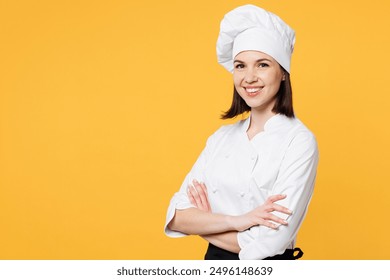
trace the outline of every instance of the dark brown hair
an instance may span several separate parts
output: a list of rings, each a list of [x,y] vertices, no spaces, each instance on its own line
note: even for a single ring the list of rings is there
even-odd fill
[[[275,97],[276,100],[274,108],[271,110],[275,113],[281,114],[286,116],[292,118],[294,117],[291,82],[289,73],[284,70],[285,79],[281,82],[280,87]],[[241,97],[234,86],[233,99],[230,109],[225,112],[221,115],[221,119],[229,119],[234,118],[242,113],[249,112],[251,109]]]

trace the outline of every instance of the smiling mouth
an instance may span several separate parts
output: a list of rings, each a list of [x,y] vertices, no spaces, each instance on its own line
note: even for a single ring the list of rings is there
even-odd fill
[[[263,87],[258,87],[254,88],[245,88],[246,93],[250,96],[254,96],[261,92],[262,88]]]

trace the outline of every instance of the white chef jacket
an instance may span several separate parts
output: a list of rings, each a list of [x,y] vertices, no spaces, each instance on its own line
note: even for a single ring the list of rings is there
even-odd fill
[[[206,184],[208,192],[208,197],[212,212],[230,215],[242,215],[263,204],[268,197],[275,194],[287,194],[286,199],[276,202],[293,211],[291,216],[276,212],[274,214],[288,221],[288,226],[280,225],[277,230],[262,226],[255,226],[238,233],[238,243],[241,249],[239,259],[261,259],[283,253],[286,249],[294,247],[297,233],[306,213],[308,205],[312,196],[318,160],[318,153],[317,144],[314,136],[298,118],[289,118],[278,113],[265,123],[264,130],[249,140],[246,132],[250,123],[250,117],[231,125],[226,125],[217,130],[208,140],[205,148],[186,177],[180,189],[172,198],[167,213],[165,227],[165,233],[172,237],[179,237],[187,235],[180,232],[170,230],[167,226],[174,216],[176,209],[183,209],[194,207],[188,199],[186,189],[195,179]]]

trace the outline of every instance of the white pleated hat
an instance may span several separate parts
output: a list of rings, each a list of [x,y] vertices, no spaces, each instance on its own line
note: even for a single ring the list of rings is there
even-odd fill
[[[276,15],[263,9],[253,5],[243,5],[227,13],[221,22],[219,36],[217,42],[217,52],[218,62],[230,72],[233,72],[233,59],[239,52],[251,50],[264,52],[274,58],[286,71],[290,73],[291,56],[294,48],[295,40],[295,31],[290,27],[281,19]]]

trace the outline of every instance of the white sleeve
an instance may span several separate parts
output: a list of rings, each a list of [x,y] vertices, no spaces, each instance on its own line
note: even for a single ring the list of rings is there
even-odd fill
[[[308,131],[297,134],[292,141],[282,161],[278,176],[271,194],[286,194],[287,198],[276,203],[284,206],[293,211],[292,215],[287,218],[287,215],[275,211],[274,214],[288,221],[288,226],[279,226],[278,230],[271,229],[263,226],[256,226],[242,232],[238,232],[238,242],[241,249],[239,255],[240,259],[262,259],[283,253],[293,241],[306,214],[307,208],[312,196],[316,174],[318,159],[318,150],[316,141],[313,135]]]
[[[194,207],[189,200],[187,194],[187,187],[191,184],[194,179],[198,180],[200,182],[204,181],[204,170],[212,149],[213,137],[212,135],[208,140],[204,149],[193,166],[191,170],[187,175],[184,180],[179,191],[175,193],[170,202],[167,213],[166,218],[165,227],[164,225],[165,234],[171,237],[182,237],[187,235],[177,231],[170,230],[167,226],[173,218],[177,209],[185,209],[189,208]]]

